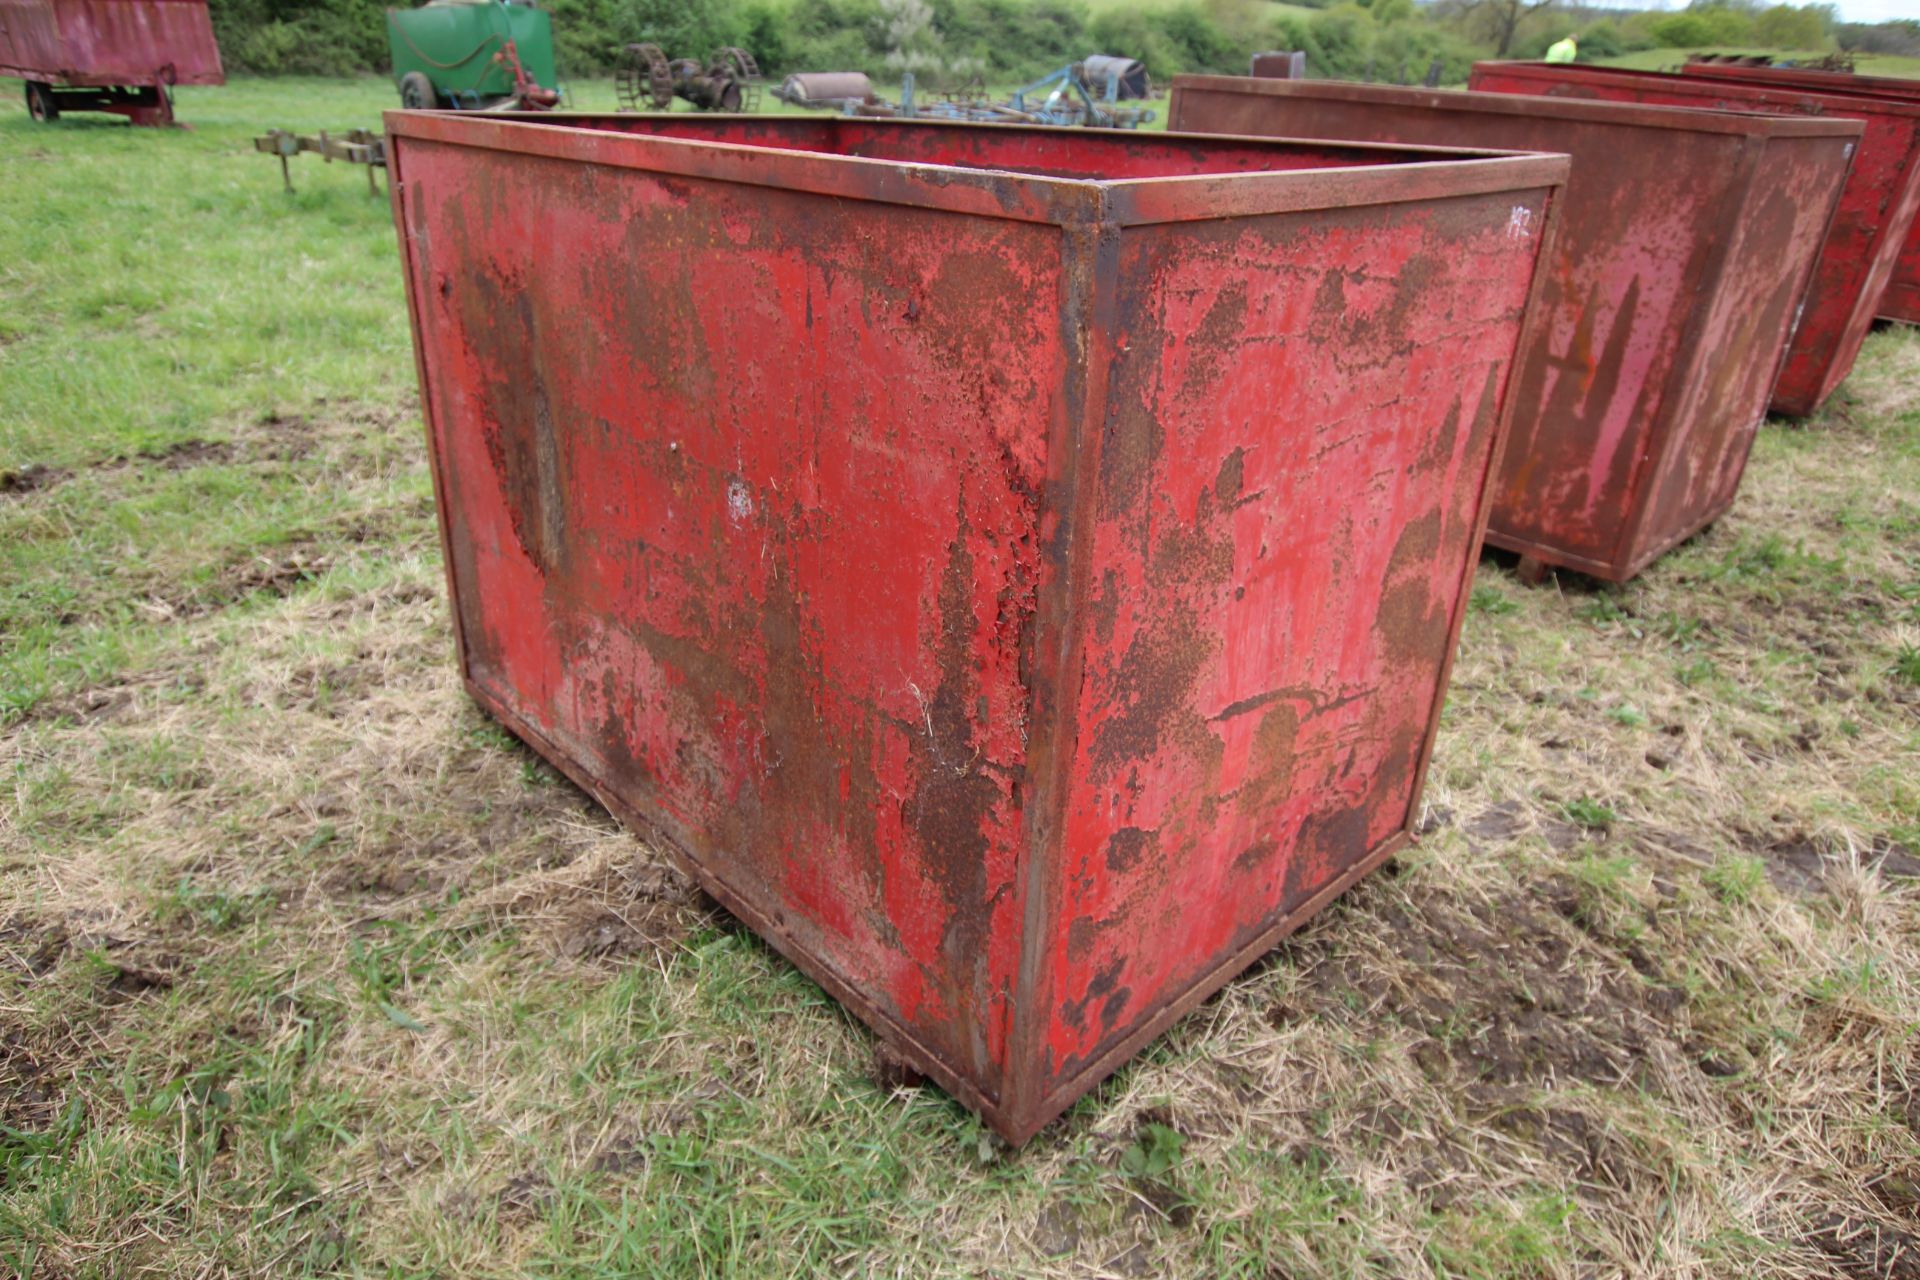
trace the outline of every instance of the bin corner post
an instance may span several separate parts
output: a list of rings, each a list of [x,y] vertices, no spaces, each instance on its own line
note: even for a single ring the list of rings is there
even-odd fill
[[[1547,189],[1545,214],[1533,260],[1533,270],[1514,347],[1500,391],[1501,400],[1493,440],[1479,486],[1478,511],[1459,590],[1448,626],[1448,638],[1438,675],[1424,739],[1415,766],[1401,838],[1406,843],[1416,842],[1419,812],[1455,664],[1495,498],[1493,490],[1502,468],[1512,426],[1523,354],[1532,349],[1549,318],[1541,301],[1559,245],[1570,164],[1562,156],[1559,175]],[[1534,581],[1544,580],[1544,569]]]
[[[464,620],[455,578],[455,547],[450,520],[451,503],[438,496],[448,494],[446,466],[437,443],[438,407],[427,365],[423,310],[428,305],[429,289],[420,255],[423,238],[412,234],[410,224],[413,207],[403,174],[401,154],[405,149],[392,131],[390,118],[386,153],[389,201],[402,261],[410,335],[414,352],[423,432],[425,436],[429,473],[435,491],[436,523],[441,548],[444,580],[454,640],[456,667],[470,694],[474,692]]]
[[[1117,269],[1123,232],[1112,216],[1110,197],[1102,191],[1062,227],[1063,272],[1059,304],[1061,344],[1068,355],[1069,378],[1048,427],[1047,496],[1043,514],[1043,573],[1030,645],[1033,672],[1028,767],[1032,780],[1026,866],[1022,869],[1021,947],[1003,1112],[996,1126],[1009,1143],[1022,1144],[1063,1109],[1048,1110],[1048,1037],[1054,980],[1048,939],[1064,857],[1066,814],[1077,743],[1086,600],[1091,592],[1093,530],[1119,306]]]

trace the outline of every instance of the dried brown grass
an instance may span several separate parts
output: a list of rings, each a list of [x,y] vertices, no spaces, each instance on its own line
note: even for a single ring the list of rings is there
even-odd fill
[[[83,1120],[53,1164],[12,1164],[0,1203],[40,1274],[267,1274],[305,1268],[490,1275],[545,1271],[1061,1275],[1904,1276],[1920,1264],[1920,894],[1915,893],[1916,691],[1889,672],[1915,625],[1896,589],[1916,580],[1920,341],[1896,334],[1855,382],[1850,415],[1818,435],[1770,428],[1735,513],[1623,593],[1569,581],[1528,591],[1493,564],[1465,641],[1429,790],[1426,839],[1228,988],[1021,1153],[981,1152],[979,1129],[934,1090],[871,1085],[867,1034],[467,703],[456,677],[426,519],[379,421],[328,428],[343,505],[399,540],[316,530],[314,579],[180,613],[150,662],[0,731],[10,802],[0,813],[0,1057],[12,1128],[50,1133],[77,1100]],[[1177,1134],[1178,1157],[1163,1174],[1128,1176],[1120,1158],[1158,1128]]]

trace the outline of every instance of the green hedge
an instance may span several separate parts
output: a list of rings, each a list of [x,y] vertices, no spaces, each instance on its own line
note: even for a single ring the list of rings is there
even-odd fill
[[[1251,53],[1264,49],[1304,49],[1312,75],[1333,78],[1419,81],[1434,58],[1442,60],[1448,82],[1458,82],[1481,49],[1413,9],[1410,0],[1369,0],[1368,7],[1346,1],[1312,13],[1274,9],[1258,0],[1160,0],[1138,7],[1112,7],[1090,17],[1081,0],[928,0],[940,56],[959,69],[947,79],[977,71],[993,83],[1037,76],[1094,51],[1141,58],[1158,81],[1182,71],[1245,73]],[[701,57],[726,44],[750,49],[769,77],[797,70],[862,70],[890,82],[899,74],[889,63],[889,24],[881,0],[548,0],[563,77],[600,75],[617,63],[623,45],[643,40],[659,44],[671,55]],[[227,63],[236,72],[333,75],[388,71],[383,0],[211,0],[213,18]],[[941,74],[923,76],[938,88]]]

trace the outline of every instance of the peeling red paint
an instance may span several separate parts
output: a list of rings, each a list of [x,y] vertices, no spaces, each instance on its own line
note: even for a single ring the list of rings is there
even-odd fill
[[[1509,95],[1217,76],[1180,76],[1174,82],[1170,119],[1175,129],[1232,134],[1561,151],[1574,158],[1555,259],[1548,267],[1536,340],[1522,360],[1514,418],[1488,528],[1488,541],[1549,562],[1620,582],[1727,510],[1771,393],[1798,305],[1838,199],[1861,124]]]
[[[1020,1141],[1406,835],[1473,566],[1514,356],[1566,163],[1555,157],[923,124],[638,117],[492,118],[389,114],[395,197],[463,666],[474,696],[628,822],[663,841],[705,886],[1011,1140]]]
[[[1920,104],[1712,80],[1703,77],[1584,66],[1493,62],[1476,64],[1468,84],[1475,90],[1862,121],[1865,127],[1774,390],[1771,411],[1794,418],[1813,415],[1850,372],[1920,207]]]
[[[1785,67],[1717,64],[1690,62],[1682,68],[1687,75],[1766,86],[1787,87],[1825,94],[1857,95],[1903,103],[1920,103],[1920,79],[1876,76]],[[1917,215],[1879,302],[1877,317],[1920,324],[1920,215]]]

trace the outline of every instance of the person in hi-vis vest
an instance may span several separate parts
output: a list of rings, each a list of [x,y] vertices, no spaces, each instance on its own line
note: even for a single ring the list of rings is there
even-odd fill
[[[1577,53],[1577,43],[1575,37],[1570,34],[1548,47],[1544,60],[1549,63],[1574,63]]]

